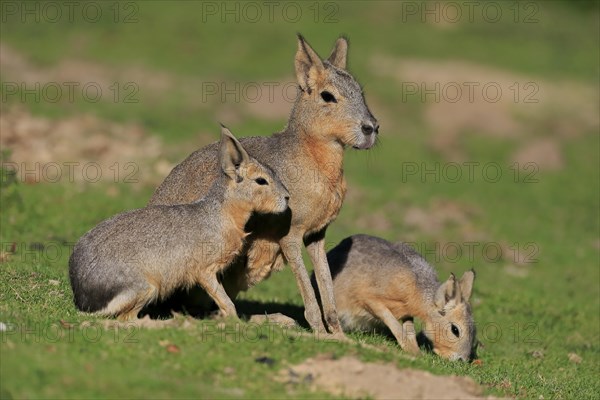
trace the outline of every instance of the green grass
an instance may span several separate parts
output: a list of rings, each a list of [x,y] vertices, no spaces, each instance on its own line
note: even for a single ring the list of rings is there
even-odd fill
[[[552,120],[528,120],[527,135],[515,138],[491,138],[476,131],[463,133],[459,144],[469,161],[500,164],[503,174],[498,182],[488,183],[478,169],[473,180],[450,181],[401,175],[407,162],[444,165],[445,158],[428,147],[433,134],[424,117],[425,103],[400,101],[399,86],[372,72],[372,57],[383,54],[401,59],[462,60],[544,80],[598,87],[598,4],[542,2],[535,24],[512,23],[507,5],[502,20],[494,25],[481,19],[440,29],[411,18],[403,23],[403,9],[393,2],[341,2],[334,23],[315,22],[304,4],[305,17],[295,24],[276,18],[274,23],[221,23],[217,18],[202,22],[201,2],[174,4],[157,1],[140,3],[137,24],[116,24],[105,18],[98,22],[21,23],[14,15],[1,25],[2,42],[24,55],[34,67],[46,71],[69,59],[83,60],[111,71],[134,66],[170,75],[175,85],[158,97],[141,85],[138,104],[106,101],[91,103],[79,97],[74,103],[20,102],[15,95],[2,104],[3,108],[18,105],[52,119],[89,112],[111,121],[136,122],[166,142],[165,154],[176,152],[182,160],[196,145],[198,131],[216,136],[215,117],[226,106],[216,99],[204,104],[193,101],[200,96],[199,82],[229,80],[247,82],[292,77],[295,32],[301,32],[323,56],[340,32],[350,36],[350,67],[365,88],[374,115],[386,114],[379,146],[369,152],[348,151],[345,168],[351,190],[359,194],[348,198],[337,221],[330,226],[327,241],[331,247],[344,237],[362,231],[394,240],[409,240],[435,251],[437,242],[467,242],[461,225],[445,224],[440,231],[429,233],[403,223],[405,210],[413,206],[428,209],[440,199],[474,210],[469,228],[484,235],[472,258],[464,254],[456,261],[430,250],[425,256],[437,267],[441,278],[475,267],[474,312],[481,343],[481,365],[449,363],[430,354],[414,361],[406,360],[390,338],[373,334],[351,334],[355,339],[391,348],[383,353],[350,345],[299,338],[277,329],[262,332],[255,341],[249,336],[255,327],[241,324],[245,336],[232,334],[233,322],[225,325],[228,335],[221,335],[214,321],[195,321],[189,329],[114,331],[100,328],[102,321],[76,312],[66,270],[71,245],[95,224],[121,211],[144,206],[154,187],[128,184],[12,183],[2,179],[0,230],[1,251],[17,250],[9,260],[0,264],[0,322],[11,325],[0,336],[0,394],[1,398],[182,397],[227,398],[328,397],[304,384],[290,386],[272,379],[282,368],[320,353],[354,354],[366,361],[386,361],[443,374],[468,375],[485,387],[488,394],[526,398],[595,398],[599,391],[600,332],[599,209],[600,177],[598,166],[600,142],[597,128],[581,128],[571,139],[558,139],[565,165],[554,171],[537,171],[535,183],[525,183],[522,172],[516,181],[510,155],[531,137],[555,137],[548,128],[566,116],[557,111]],[[288,268],[239,297],[242,312],[283,310],[301,316],[302,302]],[[534,248],[537,262],[515,267],[526,272],[525,278],[508,273],[514,257],[505,251],[492,261],[481,252],[481,245],[489,242],[515,246],[523,253]],[[234,105],[238,118],[229,124],[236,135],[264,134],[280,129],[286,121],[263,120]],[[379,212],[387,216],[388,225],[357,225],[361,217]],[[272,366],[254,361],[263,355],[276,361]],[[569,352],[582,357],[581,363],[569,362]],[[168,352],[166,343],[177,345],[179,352]],[[533,351],[542,351],[543,358],[532,357]],[[84,321],[92,321],[92,327],[80,327]]]

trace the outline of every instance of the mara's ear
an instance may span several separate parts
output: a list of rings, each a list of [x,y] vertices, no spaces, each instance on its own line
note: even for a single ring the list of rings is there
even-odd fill
[[[347,60],[348,43],[347,38],[341,37],[337,39],[333,49],[328,59],[329,62],[336,67],[346,70]]]
[[[472,269],[463,274],[459,282],[459,286],[462,300],[468,302],[471,296],[474,280],[476,276],[475,271]]]
[[[303,91],[310,93],[315,86],[319,76],[323,73],[324,69],[323,63],[318,55],[310,46],[301,35],[298,35],[298,48],[295,57],[295,68],[297,81]]]
[[[239,183],[243,179],[240,174],[241,167],[250,160],[249,156],[238,140],[233,135],[229,129],[222,125],[221,126],[221,137],[219,151],[219,159],[222,171],[229,177]]]
[[[451,274],[449,278],[443,283],[439,287],[435,295],[434,302],[436,306],[440,310],[442,310],[449,300],[453,298],[455,294],[456,286],[456,280],[454,274]]]

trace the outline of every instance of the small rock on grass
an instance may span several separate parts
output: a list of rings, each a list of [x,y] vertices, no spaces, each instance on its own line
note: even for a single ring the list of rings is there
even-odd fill
[[[250,323],[260,324],[269,323],[275,324],[287,328],[295,328],[300,327],[295,320],[291,318],[280,313],[276,313],[274,314],[256,315],[252,315],[249,320]]]
[[[568,355],[569,361],[576,364],[580,364],[582,361],[582,357],[581,357],[575,353],[569,353]]]
[[[543,359],[545,355],[543,350],[534,350],[529,352],[529,354],[534,358]]]

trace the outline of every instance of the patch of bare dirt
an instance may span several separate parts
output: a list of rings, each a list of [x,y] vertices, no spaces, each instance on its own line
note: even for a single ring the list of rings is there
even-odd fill
[[[375,210],[371,212],[371,213],[359,216],[354,223],[356,227],[360,230],[386,231],[391,229],[393,226],[389,219],[389,215],[383,210]]]
[[[312,388],[327,392],[335,396],[343,396],[349,398],[400,399],[481,399],[482,390],[471,378],[454,376],[437,376],[428,372],[411,369],[399,369],[391,363],[367,363],[350,356],[337,359],[323,356],[309,359],[302,363],[281,371],[278,379],[289,384],[309,383]]]
[[[597,131],[600,126],[600,117],[597,111],[600,107],[600,99],[597,91],[580,83],[570,82],[548,82],[535,77],[525,76],[498,69],[460,61],[431,61],[414,59],[402,60],[387,56],[375,56],[371,64],[373,71],[378,74],[393,79],[401,88],[402,101],[416,100],[425,103],[424,117],[434,133],[429,146],[451,161],[464,161],[465,155],[460,143],[461,135],[468,132],[500,138],[517,139],[531,136],[531,131],[543,131],[549,136],[564,139],[580,136],[582,132]]]
[[[14,49],[3,43],[0,43],[0,66],[5,81],[26,84],[28,89],[39,83],[40,87],[50,83],[61,85],[68,83],[80,90],[85,85],[92,83],[100,87],[103,94],[100,98],[106,101],[114,101],[114,87],[115,83],[119,84],[122,95],[132,94],[133,90],[126,90],[124,84],[131,83],[136,85],[139,91],[134,97],[139,100],[140,96],[150,97],[157,97],[174,88],[185,88],[191,85],[180,85],[175,77],[165,72],[149,70],[140,66],[130,66],[117,68],[105,66],[97,63],[74,59],[65,59],[50,67],[41,67],[35,65],[23,55]],[[120,94],[118,101],[124,99]]]
[[[289,117],[295,99],[297,88],[294,83],[295,79],[291,77],[284,77],[286,78],[273,80],[266,82],[259,82],[255,85],[246,85],[247,91],[244,97],[244,102],[246,113],[260,119],[271,120],[283,120]]]
[[[476,220],[481,213],[479,209],[457,201],[439,198],[434,198],[425,206],[414,206],[407,208],[404,214],[404,223],[409,229],[398,239],[403,242],[411,243],[416,250],[424,254],[434,251],[436,263],[440,260],[445,260],[453,263],[459,260],[466,260],[471,263],[481,257],[485,263],[501,263],[504,273],[514,278],[525,278],[529,276],[531,269],[538,261],[539,248],[533,243],[515,244],[496,238],[487,231],[479,228]],[[418,238],[424,235],[434,243],[420,243]]]
[[[427,207],[412,206],[405,211],[404,222],[407,226],[412,227],[429,236],[436,237],[447,228],[455,228],[461,233],[463,240],[481,240],[487,236],[475,228],[474,219],[481,212],[474,207],[451,200],[439,199],[433,199]]]
[[[365,201],[367,197],[367,195],[362,187],[357,185],[348,185],[346,196],[344,201],[349,204],[357,205]]]
[[[539,138],[526,143],[516,150],[512,157],[513,161],[522,166],[528,163],[533,163],[542,171],[550,171],[561,170],[564,166],[564,159],[562,153],[561,146],[557,139],[551,138]]]
[[[10,161],[17,164],[19,179],[32,183],[45,181],[49,182],[114,181],[130,183],[156,183],[169,172],[172,167],[167,160],[161,157],[164,152],[163,144],[159,138],[149,135],[137,124],[124,125],[102,120],[94,116],[85,115],[56,119],[34,116],[22,109],[13,108],[0,113],[0,147],[10,151]]]
[[[65,98],[70,86],[75,87],[75,93],[80,93],[83,87],[91,83],[100,87],[103,101],[118,101],[130,100],[155,102],[174,95],[184,104],[191,109],[206,109],[211,106],[216,108],[217,118],[228,124],[235,124],[240,122],[244,114],[267,120],[285,120],[289,115],[296,93],[295,79],[289,77],[262,82],[231,82],[217,77],[177,76],[163,71],[153,70],[137,65],[132,65],[115,67],[78,59],[65,59],[50,67],[37,66],[16,50],[5,44],[0,42],[0,65],[4,80],[25,86],[30,91],[36,84],[42,88],[49,84],[59,85]]]

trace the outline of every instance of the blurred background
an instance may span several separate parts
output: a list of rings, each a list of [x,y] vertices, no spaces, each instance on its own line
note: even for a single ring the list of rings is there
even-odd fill
[[[361,232],[413,243],[444,276],[475,267],[479,275],[475,287],[475,313],[478,324],[497,323],[505,336],[487,341],[498,372],[520,361],[525,371],[533,365],[548,374],[550,383],[531,382],[523,385],[533,394],[560,393],[553,383],[571,380],[574,389],[594,379],[577,371],[585,365],[597,373],[600,299],[599,144],[599,9],[596,1],[451,2],[389,1],[315,2],[125,1],[31,2],[1,2],[0,77],[1,89],[0,140],[3,166],[1,226],[3,285],[16,284],[35,305],[43,301],[25,289],[41,277],[59,280],[62,294],[56,304],[25,308],[11,290],[3,291],[0,313],[4,319],[36,320],[74,314],[67,278],[68,245],[101,220],[127,209],[142,207],[169,170],[194,150],[218,139],[218,120],[229,126],[236,136],[268,135],[284,128],[295,95],[294,60],[298,32],[326,59],[336,38],[343,34],[350,40],[348,69],[363,86],[369,107],[381,124],[378,147],[368,151],[347,150],[345,172],[350,184],[344,208],[328,233],[329,248],[348,235]],[[286,270],[241,297],[246,300],[302,305],[290,272]],[[50,242],[64,250],[57,258],[43,257],[37,264],[14,256],[21,251],[43,252]],[[479,379],[508,395],[523,395],[518,386],[481,373]],[[529,354],[541,348],[554,363],[543,366]],[[517,340],[507,332],[516,323],[528,327]],[[585,361],[568,364],[571,352]],[[574,368],[556,370],[564,362]]]

